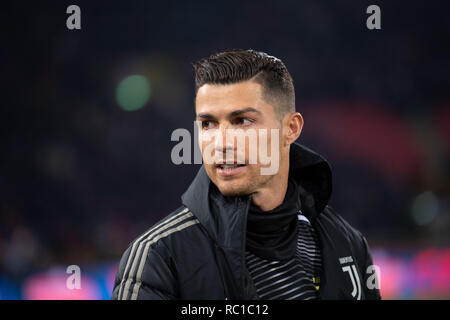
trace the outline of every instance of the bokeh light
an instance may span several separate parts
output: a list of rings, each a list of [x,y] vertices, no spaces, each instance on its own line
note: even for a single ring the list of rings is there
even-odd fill
[[[149,99],[151,95],[151,88],[150,83],[146,77],[142,75],[130,75],[122,80],[118,85],[116,91],[116,98],[120,108],[126,111],[135,111],[140,109],[145,106]]]
[[[431,223],[438,213],[439,207],[438,199],[436,197],[432,192],[427,191],[419,195],[414,201],[412,207],[412,217],[414,221],[417,225],[422,226]]]

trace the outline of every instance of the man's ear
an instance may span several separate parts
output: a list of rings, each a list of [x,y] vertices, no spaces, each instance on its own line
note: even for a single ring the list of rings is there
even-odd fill
[[[304,122],[303,118],[301,114],[297,112],[295,112],[286,115],[283,120],[284,138],[284,145],[286,146],[291,144],[295,142],[301,134]]]

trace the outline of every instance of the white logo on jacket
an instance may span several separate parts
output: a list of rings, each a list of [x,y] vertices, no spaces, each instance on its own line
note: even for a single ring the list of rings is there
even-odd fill
[[[340,265],[346,265],[342,267],[343,272],[348,273],[353,288],[351,294],[353,298],[356,298],[356,300],[361,300],[361,281],[363,281],[358,274],[354,260],[352,256],[347,256],[339,258]],[[369,290],[380,289],[380,275],[381,271],[379,266],[375,265],[368,265],[366,272],[369,276],[366,281],[366,285]]]
[[[353,258],[350,256],[346,256],[348,257],[343,257],[339,258],[339,263],[344,264],[353,263],[342,267],[343,272],[347,272],[349,274],[353,289],[351,293],[352,297],[357,299],[358,300],[362,299],[361,298],[361,281],[355,266]]]

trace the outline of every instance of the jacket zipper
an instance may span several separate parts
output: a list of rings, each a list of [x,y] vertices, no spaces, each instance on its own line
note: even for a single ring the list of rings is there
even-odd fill
[[[236,287],[236,283],[231,271],[229,265],[222,248],[215,244],[217,254],[215,255],[218,260],[218,266],[220,270],[222,283],[224,288],[225,294],[225,300],[234,299],[239,299],[239,291]]]

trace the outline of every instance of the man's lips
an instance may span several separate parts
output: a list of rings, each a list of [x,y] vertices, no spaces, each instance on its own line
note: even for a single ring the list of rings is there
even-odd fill
[[[246,166],[245,164],[239,164],[235,163],[231,164],[227,164],[223,163],[225,164],[217,164],[215,165],[216,171],[219,176],[226,177],[232,176],[237,174],[245,170]]]

